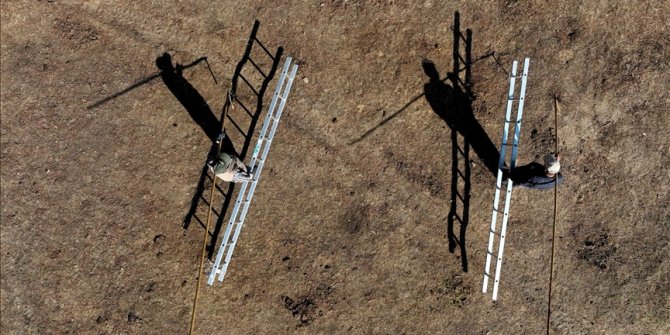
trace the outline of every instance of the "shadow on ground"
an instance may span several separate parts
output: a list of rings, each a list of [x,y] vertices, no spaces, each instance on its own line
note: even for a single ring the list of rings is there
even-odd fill
[[[224,150],[236,153],[243,162],[248,152],[263,106],[265,93],[276,72],[281,57],[283,53],[283,48],[278,47],[275,53],[271,53],[256,36],[261,22],[255,21],[244,53],[237,65],[232,79],[231,88],[227,94],[220,118],[212,118],[205,108],[199,106],[203,105],[196,98],[194,103],[188,100],[195,112],[189,111],[195,122],[200,124],[206,133],[211,132],[216,134],[215,138],[228,124],[233,125],[225,130],[227,134],[226,139],[229,143],[222,143]],[[236,184],[230,183],[215,186],[211,191],[218,193],[222,199],[221,205],[215,204],[213,194],[207,199],[204,194],[206,189],[212,187],[213,177],[209,172],[206,160],[204,164],[188,211],[183,220],[183,228],[188,229],[194,217],[204,229],[208,226],[206,220],[210,219],[210,214],[214,216],[216,221],[211,236],[207,257],[211,258],[215,249],[216,242],[223,226],[223,222],[230,205]],[[272,61],[270,69],[262,70],[259,62],[252,59],[252,48],[255,46],[259,47]],[[250,66],[259,73],[263,79],[259,87],[248,78],[243,75],[243,69]],[[247,86],[254,93],[251,99],[243,99],[238,96],[238,87],[243,84]],[[236,132],[242,138],[243,142],[239,151],[235,150],[231,140],[230,132]],[[208,154],[208,159],[217,154],[218,146],[212,140],[212,146]],[[198,217],[197,213],[200,206],[206,207],[207,218]],[[230,112],[238,107],[245,112],[234,115]],[[185,108],[190,108],[180,99]],[[211,124],[216,125],[216,130],[213,130]],[[248,122],[248,127],[240,126]],[[205,120],[204,124],[199,123],[199,120]],[[208,213],[211,206],[212,213]],[[244,117],[248,120],[240,120]]]

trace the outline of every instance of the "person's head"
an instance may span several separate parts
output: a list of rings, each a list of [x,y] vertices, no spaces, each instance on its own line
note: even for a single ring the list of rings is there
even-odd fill
[[[431,61],[425,58],[422,62],[422,66],[425,74],[428,76],[431,81],[438,81],[440,80],[438,71],[435,66],[435,64]]]
[[[156,61],[156,65],[160,70],[165,71],[174,71],[174,67],[172,63],[171,56],[167,52],[157,58]]]
[[[560,170],[560,158],[557,152],[555,155],[554,153],[550,153],[544,156],[544,166],[547,173],[548,174],[553,175],[557,174]]]

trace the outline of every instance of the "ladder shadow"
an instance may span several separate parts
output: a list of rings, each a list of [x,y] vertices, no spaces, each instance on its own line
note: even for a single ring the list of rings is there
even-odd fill
[[[222,143],[223,150],[236,153],[241,160],[245,160],[249,151],[256,127],[262,113],[265,93],[277,70],[280,59],[283,53],[283,47],[278,47],[275,53],[271,53],[257,37],[260,22],[256,20],[254,24],[243,55],[237,65],[231,81],[231,89],[227,93],[219,120],[217,135],[228,121],[232,125],[230,133],[226,128],[226,142]],[[210,205],[209,201],[205,196],[205,190],[210,188],[214,180],[205,161],[189,208],[183,220],[183,229],[188,229],[194,218],[205,230],[207,226],[206,220],[197,215],[199,208],[209,209]],[[213,215],[216,219],[213,230],[210,234],[210,242],[207,248],[207,257],[211,259],[235,190],[235,183],[227,183],[223,185],[216,185],[215,192],[223,200],[220,206],[211,203]],[[269,57],[272,62],[270,68],[267,73],[262,70],[260,65],[252,58],[252,48],[257,44],[261,51]],[[245,76],[242,71],[250,67],[258,72],[263,79],[259,88],[255,87],[252,79]],[[248,103],[245,98],[238,95],[241,85],[247,86],[247,90],[251,90],[255,103]],[[238,152],[234,147],[231,138],[242,138],[242,144]],[[208,159],[217,154],[217,147],[214,141],[208,155]],[[243,122],[248,122],[248,126],[243,126]]]
[[[453,64],[452,71],[447,74],[448,83],[440,79],[438,71],[433,62],[426,59],[422,62],[423,69],[430,81],[424,85],[424,94],[427,101],[435,113],[442,118],[451,130],[451,194],[450,209],[447,220],[447,234],[449,242],[449,252],[454,253],[458,245],[460,251],[461,265],[463,271],[468,272],[468,266],[466,244],[466,234],[469,217],[471,182],[471,162],[470,153],[471,149],[479,156],[488,170],[495,175],[499,153],[478,121],[475,119],[472,106],[475,96],[472,91],[472,31],[468,28],[463,35],[460,26],[460,15],[457,10],[454,14],[453,37]],[[454,230],[455,222],[458,222],[459,231],[457,236]]]

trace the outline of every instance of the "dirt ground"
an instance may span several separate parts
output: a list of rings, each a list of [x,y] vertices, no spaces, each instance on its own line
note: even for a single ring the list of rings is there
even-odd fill
[[[500,146],[508,78],[512,59],[532,58],[519,149],[519,165],[532,162],[553,149],[557,130],[566,183],[559,189],[550,332],[557,334],[670,334],[670,196],[670,108],[669,2],[657,1],[564,1],[559,5],[538,1],[300,1],[293,2],[255,1],[128,1],[124,3],[97,1],[3,1],[1,7],[1,333],[6,334],[187,334],[204,230],[195,218],[184,227],[211,141],[190,108],[197,105],[219,116],[255,19],[261,23],[256,37],[273,53],[279,46],[301,66],[225,281],[202,287],[195,329],[202,334],[541,334],[546,328],[554,191],[514,190],[498,302],[481,291],[495,179],[487,167],[484,148]],[[441,79],[454,69],[454,24],[459,11],[459,31],[471,39],[468,86],[446,80],[430,82],[424,59],[432,62]],[[188,64],[206,55],[217,84],[203,61],[175,77],[157,76],[156,59],[167,51],[173,63]],[[472,143],[467,157],[452,155],[454,133],[461,144],[464,136]],[[454,193],[453,182],[469,186],[468,208]],[[453,200],[466,226],[448,224]],[[256,49],[251,56],[263,68],[272,62]],[[553,97],[560,94],[558,129],[554,127]],[[462,244],[449,249],[450,229]],[[263,98],[266,107],[274,88],[276,75]],[[240,138],[230,137],[237,150],[243,147]],[[204,208],[199,201],[196,216],[202,220]],[[133,89],[102,102],[136,83]],[[240,88],[241,99],[254,96]],[[186,101],[178,92],[188,87]],[[457,52],[465,53],[462,39]],[[468,171],[466,178],[454,173]]]

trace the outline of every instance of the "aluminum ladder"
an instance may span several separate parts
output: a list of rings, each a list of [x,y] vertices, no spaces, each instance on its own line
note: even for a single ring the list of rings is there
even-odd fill
[[[218,275],[218,281],[222,283],[228,267],[252,199],[277,128],[298,68],[297,64],[291,65],[292,59],[289,55],[286,59],[261,130],[249,165],[252,169],[253,176],[251,180],[241,182],[241,187],[231,214],[214,263],[208,277],[208,285],[212,286]]]
[[[482,292],[487,294],[489,278],[491,277],[490,269],[493,256],[497,258],[495,269],[495,273],[492,296],[493,301],[497,300],[498,289],[500,278],[502,263],[506,230],[509,217],[509,213],[513,183],[511,179],[507,178],[507,184],[502,222],[500,232],[496,232],[497,226],[497,215],[499,212],[499,200],[502,187],[503,177],[503,173],[506,157],[506,149],[509,145],[508,139],[510,123],[515,123],[511,157],[511,161],[509,167],[509,172],[514,169],[518,150],[518,146],[524,103],[525,93],[530,59],[525,57],[522,75],[517,76],[517,70],[518,62],[514,59],[512,66],[504,126],[498,168],[489,237],[485,269],[483,279],[483,285]],[[520,76],[521,80],[521,85],[518,100],[514,96],[516,91],[515,82]],[[515,121],[512,120],[511,115],[513,107],[515,101],[518,101],[516,117]],[[498,250],[497,255],[493,253],[496,236],[498,236]]]

